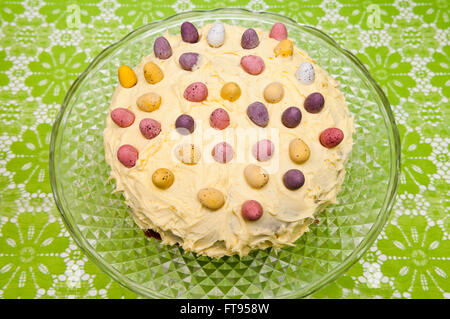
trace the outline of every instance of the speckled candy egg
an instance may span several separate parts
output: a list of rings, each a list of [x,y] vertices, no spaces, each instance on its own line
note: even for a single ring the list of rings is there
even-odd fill
[[[112,120],[116,124],[120,127],[125,128],[130,126],[134,123],[135,119],[135,116],[133,112],[127,109],[123,108],[117,108],[112,111],[110,115]]]
[[[117,152],[117,157],[118,159],[125,167],[130,168],[134,167],[138,158],[139,154],[137,149],[131,145],[127,144],[125,144],[120,147]]]
[[[211,127],[216,128],[214,129],[222,130],[228,127],[230,123],[230,118],[226,110],[222,108],[217,108],[211,113],[210,118],[210,123]]]
[[[243,204],[241,208],[241,213],[243,218],[249,221],[255,221],[262,217],[263,213],[263,208],[261,204],[258,201],[254,200],[248,200],[243,203]]]
[[[315,73],[313,65],[309,62],[303,62],[299,67],[296,72],[296,77],[300,83],[305,84],[303,85],[308,85],[314,82],[315,77]]]
[[[157,121],[153,119],[149,118],[145,118],[140,121],[139,128],[143,136],[147,139],[152,139],[159,135],[161,131],[161,124]]]
[[[325,130],[320,134],[320,142],[324,147],[331,148],[335,147],[341,143],[344,137],[344,135],[343,131],[337,128],[329,128]]]
[[[205,100],[207,98],[208,94],[208,90],[205,84],[201,82],[194,82],[187,87],[184,92],[184,98],[192,102],[201,102]]]

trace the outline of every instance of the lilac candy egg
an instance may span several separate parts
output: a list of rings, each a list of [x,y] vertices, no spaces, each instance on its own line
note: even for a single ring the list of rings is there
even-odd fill
[[[261,127],[266,127],[269,121],[269,116],[268,111],[266,107],[263,103],[259,102],[255,102],[251,104],[250,104],[247,109],[247,114],[251,121],[257,125]]]
[[[160,59],[167,59],[172,56],[172,49],[167,39],[161,36],[161,37],[156,38],[155,42],[154,43],[154,55]]]
[[[147,139],[152,139],[159,135],[161,131],[161,124],[157,121],[153,119],[149,118],[145,118],[143,119],[142,119],[139,125],[140,130],[143,136]]]
[[[251,49],[256,48],[259,44],[259,38],[255,30],[251,28],[245,30],[241,38],[241,44],[242,48],[247,49]]]
[[[192,23],[188,22],[184,22],[181,26],[181,36],[183,41],[189,43],[194,43],[198,42],[199,38],[199,35],[197,29]]]
[[[185,114],[182,114],[176,119],[175,126],[178,132],[183,135],[187,135],[193,133],[195,129],[195,122],[193,118],[189,115]]]
[[[307,96],[307,97],[304,102],[304,109],[310,113],[319,113],[323,108],[325,102],[324,98],[322,94],[318,92],[316,92]]]
[[[120,147],[117,152],[117,157],[120,162],[126,167],[129,168],[134,167],[138,158],[138,150],[132,146],[128,144],[125,144]]]
[[[111,118],[115,124],[116,124],[120,127],[125,128],[130,126],[134,123],[135,119],[135,116],[133,112],[127,109],[123,108],[115,108],[111,113]]]
[[[295,169],[291,169],[286,172],[283,176],[283,182],[286,188],[290,189],[291,190],[296,190],[303,186],[305,181],[304,174],[299,170]]]
[[[296,107],[293,106],[288,108],[282,113],[282,121],[283,125],[289,128],[293,128],[297,127],[300,123],[302,118],[302,114],[300,109]]]
[[[253,200],[248,200],[243,203],[243,204],[241,208],[241,213],[243,218],[250,221],[254,221],[260,219],[263,214],[263,208],[261,204],[257,201]]]
[[[263,162],[268,160],[273,156],[275,149],[273,142],[267,139],[266,139],[258,141],[254,146],[253,145],[252,152],[253,156],[259,161]]]
[[[180,56],[179,61],[179,63],[182,69],[189,71],[191,71],[197,66],[199,61],[199,57],[200,57],[198,53],[190,52],[186,53],[184,53]]]

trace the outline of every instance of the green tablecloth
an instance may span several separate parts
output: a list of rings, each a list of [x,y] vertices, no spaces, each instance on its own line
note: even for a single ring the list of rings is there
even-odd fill
[[[272,11],[286,15],[302,23],[310,24],[324,30],[361,59],[384,89],[391,103],[400,132],[402,144],[402,173],[398,197],[390,220],[374,245],[344,276],[312,296],[316,298],[450,298],[449,141],[450,50],[449,41],[449,19],[450,5],[448,0],[419,0],[409,1],[313,0],[302,2],[294,0],[164,0],[155,1],[127,0],[102,1],[94,0],[70,2],[55,0],[0,0],[0,7],[0,260],[0,298],[137,298],[135,294],[123,288],[98,269],[79,249],[69,235],[55,207],[49,182],[48,155],[51,127],[65,94],[73,80],[104,47],[116,41],[140,25],[184,11],[230,6],[241,7],[256,11]],[[75,18],[79,8],[80,19]]]

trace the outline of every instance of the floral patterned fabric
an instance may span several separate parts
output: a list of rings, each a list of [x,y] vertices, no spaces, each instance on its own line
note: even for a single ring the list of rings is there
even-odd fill
[[[184,11],[228,6],[241,7],[256,11],[273,11],[324,30],[343,46],[357,55],[382,87],[391,103],[401,136],[402,154],[402,172],[398,195],[390,220],[373,246],[345,275],[314,294],[310,298],[450,298],[450,251],[449,178],[450,68],[449,21],[450,3],[446,0],[375,0],[371,1],[349,0],[223,0],[218,2],[210,0],[119,0],[105,1],[9,0],[0,2],[0,291],[0,298],[134,298],[139,297],[117,284],[88,260],[75,244],[65,227],[54,204],[49,183],[48,156],[51,127],[67,90],[74,79],[103,48],[121,38],[140,25]]]

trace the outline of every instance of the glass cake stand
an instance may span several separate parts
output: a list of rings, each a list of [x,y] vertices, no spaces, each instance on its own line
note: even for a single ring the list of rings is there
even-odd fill
[[[154,298],[296,298],[306,296],[339,277],[370,247],[385,224],[394,200],[399,176],[400,156],[399,136],[387,98],[361,62],[324,33],[310,26],[302,25],[286,17],[271,13],[255,13],[241,9],[216,9],[216,10],[187,12],[143,26],[101,52],[70,87],[53,128],[50,150],[50,171],[52,187],[56,203],[71,234],[80,247],[99,267],[122,285],[143,296]],[[198,26],[217,20],[246,27],[258,27],[269,31],[274,22],[282,22],[287,26],[290,38],[296,39],[296,46],[306,51],[320,66],[341,83],[340,88],[355,119],[354,145],[347,167],[346,178],[338,198],[339,204],[329,206],[320,216],[320,224],[312,226],[309,232],[296,241],[294,247],[286,247],[277,252],[272,249],[254,251],[242,259],[236,256],[214,259],[186,252],[177,246],[167,246],[144,236],[131,217],[121,194],[112,194],[114,183],[108,180],[110,169],[104,158],[103,132],[111,98],[117,84],[117,67],[122,64],[136,66],[144,56],[151,53],[153,40],[167,30],[174,34],[178,33],[182,22],[189,21]]]

